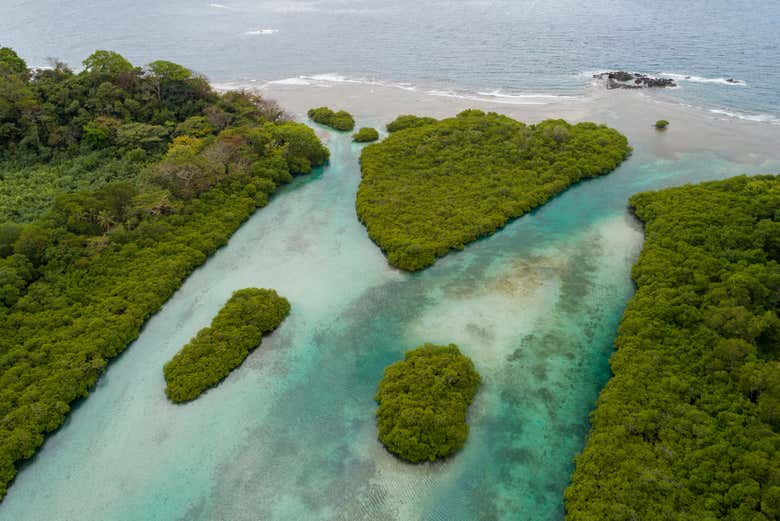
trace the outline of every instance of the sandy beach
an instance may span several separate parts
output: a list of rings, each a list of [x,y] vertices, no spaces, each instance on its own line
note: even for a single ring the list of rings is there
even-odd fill
[[[382,130],[385,124],[401,114],[415,114],[440,118],[454,115],[463,110],[473,108],[501,113],[527,123],[532,123],[551,118],[562,118],[572,122],[589,121],[606,124],[623,132],[634,146],[645,146],[656,156],[673,159],[680,153],[711,152],[731,161],[755,164],[766,161],[766,172],[780,171],[780,126],[769,123],[744,120],[665,100],[654,91],[609,91],[595,84],[581,97],[534,96],[501,98],[482,95],[463,95],[445,92],[433,94],[396,86],[345,82],[325,82],[302,84],[279,82],[261,84],[231,85],[232,88],[246,88],[277,101],[287,110],[303,120],[309,108],[324,105],[349,111],[358,118],[358,125],[375,125]],[[658,132],[652,124],[660,118],[670,121],[669,129]]]

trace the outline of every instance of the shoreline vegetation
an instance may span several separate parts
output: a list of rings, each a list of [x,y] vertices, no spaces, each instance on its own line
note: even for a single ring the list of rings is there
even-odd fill
[[[570,124],[562,120],[547,120],[535,125],[527,125],[502,115],[467,109],[455,117],[439,121],[409,115],[401,116],[389,125],[390,136],[381,142],[364,147],[361,157],[362,179],[358,189],[356,204],[358,217],[365,226],[371,239],[379,246],[392,266],[407,271],[422,270],[452,250],[463,249],[466,244],[495,232],[508,222],[540,206],[579,180],[609,173],[630,155],[631,149],[625,136],[605,126],[592,123]]]
[[[404,359],[387,367],[379,384],[375,398],[378,404],[376,413],[379,439],[389,452],[402,459],[414,463],[432,461],[449,456],[462,448],[466,441],[469,429],[466,419],[466,413],[482,381],[471,360],[460,352],[456,345],[440,346],[427,343],[405,353]]]
[[[164,375],[166,383],[165,393],[170,400],[176,403],[181,403],[194,400],[207,390],[217,385],[245,360],[251,351],[260,346],[263,335],[273,331],[278,327],[290,312],[290,303],[273,290],[267,289],[248,288],[236,291],[218,313],[209,326],[200,330],[164,367]]]
[[[614,374],[602,391],[595,410],[591,414],[591,429],[565,497],[568,521],[615,519],[669,520],[740,519],[767,520],[780,518],[780,320],[777,313],[780,302],[780,176],[741,177],[633,195],[629,205],[645,226],[645,244],[631,275],[638,288],[625,310],[610,363]]]
[[[97,51],[84,61],[84,71],[76,73],[60,62],[50,69],[33,71],[11,49],[0,50],[0,103],[0,171],[34,168],[45,172],[42,183],[30,186],[20,182],[20,176],[3,176],[1,193],[23,186],[46,195],[3,200],[4,219],[18,215],[21,222],[0,224],[0,367],[0,499],[4,496],[20,462],[33,456],[48,435],[62,424],[75,401],[88,395],[109,362],[138,337],[141,328],[193,271],[221,246],[256,209],[265,206],[278,186],[325,163],[329,154],[310,127],[290,121],[276,104],[245,92],[215,93],[206,80],[179,65],[159,60],[141,69],[111,51]],[[119,164],[118,179],[106,174]],[[65,182],[57,177],[64,173],[75,178]]]
[[[353,116],[344,110],[340,110],[336,112],[327,107],[311,108],[307,114],[310,119],[315,122],[329,127],[335,130],[345,132],[354,130],[355,122]]]

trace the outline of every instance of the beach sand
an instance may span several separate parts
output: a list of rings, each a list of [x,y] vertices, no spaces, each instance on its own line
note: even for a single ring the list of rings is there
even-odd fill
[[[440,118],[452,116],[463,110],[471,108],[497,112],[527,123],[532,123],[551,118],[562,118],[571,122],[590,121],[606,124],[624,133],[633,145],[647,146],[650,152],[659,157],[674,159],[679,154],[703,152],[712,152],[730,161],[754,164],[766,160],[767,174],[773,168],[777,171],[780,158],[780,125],[746,120],[713,113],[705,109],[687,106],[662,99],[653,91],[608,91],[601,86],[593,85],[582,97],[563,97],[547,96],[492,99],[488,96],[460,96],[450,93],[433,94],[386,85],[338,82],[302,85],[271,82],[260,86],[244,86],[278,102],[297,117],[304,120],[308,108],[325,105],[335,109],[345,109],[357,117],[359,126],[371,124],[383,131],[385,124],[402,114],[415,114]],[[658,119],[667,119],[671,125],[664,131],[657,131],[653,125]]]

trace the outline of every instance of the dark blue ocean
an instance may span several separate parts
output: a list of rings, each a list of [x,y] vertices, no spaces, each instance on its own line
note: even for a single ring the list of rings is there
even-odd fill
[[[664,95],[693,105],[780,124],[780,2],[773,0],[653,0],[555,0],[391,1],[365,0],[221,0],[211,3],[207,0],[3,0],[0,4],[0,45],[13,46],[33,65],[45,65],[47,57],[55,57],[76,66],[96,48],[115,49],[139,65],[160,58],[177,61],[205,74],[215,83],[271,80],[327,74],[331,77],[402,83],[421,88],[505,94],[542,93],[577,95],[589,88],[591,72],[622,68],[652,74],[674,74],[681,87]],[[739,81],[738,85],[725,82],[729,77]]]

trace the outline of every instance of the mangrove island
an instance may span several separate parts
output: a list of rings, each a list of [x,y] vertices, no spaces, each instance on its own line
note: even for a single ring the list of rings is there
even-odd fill
[[[392,453],[400,458],[414,463],[439,459],[451,455],[463,446],[468,436],[468,425],[466,421],[466,412],[481,383],[481,379],[470,359],[462,354],[454,344],[442,346],[427,343],[412,350],[406,352],[404,360],[394,363],[386,368],[375,397],[379,406],[376,413],[380,441]]]
[[[401,131],[396,124],[391,135],[380,143],[367,146],[361,154],[362,179],[358,191],[356,204],[358,217],[366,226],[369,236],[382,250],[392,266],[408,271],[420,270],[430,265],[453,249],[462,249],[466,244],[496,231],[509,221],[541,205],[577,181],[611,172],[631,153],[626,137],[613,129],[592,123],[570,124],[562,120],[547,120],[535,125],[526,125],[502,115],[469,109],[455,117],[438,121],[404,116]]]

